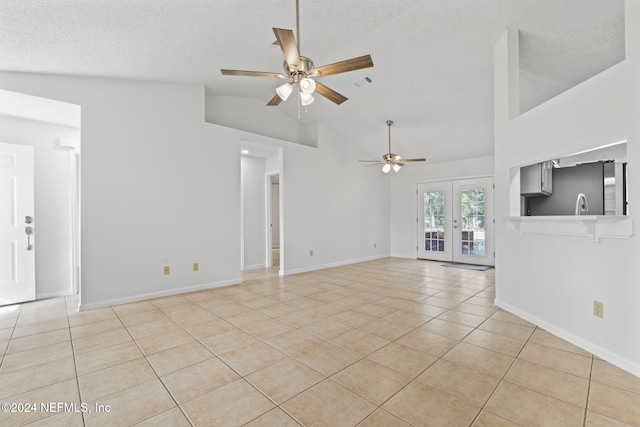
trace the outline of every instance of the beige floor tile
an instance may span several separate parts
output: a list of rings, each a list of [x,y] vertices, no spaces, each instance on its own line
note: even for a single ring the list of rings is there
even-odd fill
[[[413,378],[420,373],[437,360],[435,356],[395,342],[391,342],[390,344],[368,356],[368,358],[405,374]]]
[[[592,411],[629,424],[636,425],[640,425],[640,394],[634,393],[604,384],[592,380],[589,395],[588,409]]]
[[[323,319],[305,326],[302,329],[307,332],[319,337],[325,340],[329,340],[335,338],[353,330],[352,327],[339,322],[334,321],[329,319]]]
[[[496,320],[490,318],[481,324],[478,329],[487,331],[519,339],[528,339],[534,332],[535,328],[508,322]]]
[[[585,411],[581,408],[523,387],[507,382],[502,382],[496,391],[486,404],[485,409],[504,418],[524,426],[556,427],[579,427],[583,425]]]
[[[397,342],[427,353],[440,357],[456,345],[456,341],[434,334],[420,330],[415,330],[398,339]]]
[[[572,404],[581,407],[586,407],[589,384],[588,380],[565,372],[527,361],[523,359],[518,359],[504,378],[508,381]]]
[[[208,337],[199,341],[215,354],[219,355],[253,343],[258,342],[258,339],[251,335],[239,329],[235,329]]]
[[[386,316],[396,311],[395,308],[379,304],[373,303],[368,304],[359,306],[355,308],[355,311],[362,313],[379,318]]]
[[[306,350],[306,349],[324,341],[320,338],[301,330],[293,330],[265,339],[268,343],[287,354],[292,355],[298,354]]]
[[[515,357],[523,347],[526,341],[522,339],[518,339],[478,329],[477,329],[472,332],[462,341],[477,346]]]
[[[217,315],[206,309],[201,307],[196,304],[194,308],[187,308],[184,304],[180,310],[170,314],[170,318],[178,324],[184,327],[192,325],[196,325],[205,322],[217,319]]]
[[[352,331],[331,340],[332,342],[348,349],[361,355],[366,356],[387,345],[390,341],[384,338],[356,329]]]
[[[331,320],[337,321],[346,325],[356,328],[369,324],[374,321],[378,319],[378,317],[367,314],[361,312],[353,311],[347,311],[330,317]]]
[[[445,308],[435,306],[423,303],[424,302],[418,302],[410,305],[404,308],[403,310],[412,312],[424,315],[433,318],[438,316],[442,314],[448,310]]]
[[[376,362],[368,359],[364,359],[352,365],[332,376],[331,379],[375,404],[380,405],[403,387],[410,382],[411,378],[394,370]]]
[[[222,318],[227,318],[225,317],[232,316],[244,312],[251,311],[252,309],[244,305],[234,302],[234,303],[212,307],[206,307],[213,313]]]
[[[10,354],[5,357],[0,368],[0,374],[2,374],[62,359],[73,357],[72,345],[70,341],[65,341],[60,343],[39,347],[32,349]]]
[[[149,300],[147,301],[142,301],[125,304],[121,305],[113,306],[112,309],[120,316],[126,316],[131,314],[135,315],[141,313],[145,311],[155,311],[159,309]]]
[[[11,354],[28,350],[43,346],[50,345],[71,340],[69,329],[61,329],[59,330],[51,331],[38,334],[15,338],[10,340],[7,350],[7,354]]]
[[[69,328],[69,323],[66,317],[57,319],[30,324],[22,326],[18,326],[13,330],[12,338],[16,338],[53,331],[61,329],[65,329]]]
[[[297,360],[326,376],[329,376],[350,365],[361,359],[362,356],[349,350],[329,342],[323,342],[307,348],[301,352],[297,352],[294,356]]]
[[[442,298],[435,296],[433,296],[421,301],[422,303],[446,309],[451,309],[461,302],[458,301]]]
[[[182,405],[182,408],[191,422],[195,425],[210,426],[241,426],[274,408],[274,404],[243,379],[235,381],[192,400]]]
[[[293,306],[285,303],[280,302],[280,303],[270,305],[258,308],[257,311],[268,316],[273,318],[285,315],[299,310],[299,308]]]
[[[382,409],[377,409],[361,423],[356,427],[410,427],[410,425],[386,411]]]
[[[279,408],[275,408],[257,418],[245,425],[245,427],[295,427],[300,425],[295,421],[287,414]]]
[[[299,362],[291,358],[287,357],[279,362],[247,376],[246,379],[271,399],[278,404],[282,403],[312,386],[323,380],[324,376]]]
[[[199,340],[226,332],[240,329],[223,319],[217,318],[193,325],[184,326],[184,330],[186,331],[194,337]]]
[[[449,321],[461,324],[470,327],[475,328],[485,321],[486,319],[485,317],[454,310],[450,310],[438,316],[438,319]]]
[[[439,319],[433,319],[417,329],[420,330],[438,335],[458,341],[461,340],[471,332],[473,331],[473,328],[456,323]]]
[[[483,410],[478,416],[472,425],[472,427],[521,427],[520,425],[499,416]]]
[[[640,378],[613,365],[605,361],[597,359],[594,359],[592,369],[591,380],[620,388],[635,393],[640,394]]]
[[[552,368],[557,369],[585,378],[589,378],[591,371],[592,358],[574,353],[535,343],[530,340],[517,357]]]
[[[110,394],[118,392],[145,382],[151,381],[158,378],[145,359],[137,359],[132,361],[128,362],[78,377],[78,381],[83,402],[87,402],[94,401]]]
[[[226,316],[225,320],[234,325],[239,327],[243,327],[249,325],[253,323],[262,322],[270,319],[270,317],[257,311],[253,310],[236,314],[231,316]]]
[[[394,323],[384,319],[379,319],[362,326],[359,329],[379,336],[392,341],[397,339],[414,329],[412,327],[396,323]]]
[[[172,295],[170,296],[162,297],[153,299],[151,302],[155,305],[160,308],[167,307],[176,307],[185,304],[190,304],[194,302],[185,296],[187,295]]]
[[[514,361],[513,357],[464,343],[459,343],[444,356],[445,359],[468,367],[493,376],[497,378],[502,378]]]
[[[76,339],[92,335],[94,335],[114,330],[124,329],[122,322],[117,318],[115,319],[110,319],[87,324],[73,327],[71,329],[71,335],[73,339]]]
[[[49,402],[56,402],[66,403],[79,406],[80,402],[76,379],[73,378],[15,395],[3,401],[13,403],[36,403],[35,410],[18,412],[0,412],[0,423],[3,427],[16,426],[21,426],[40,419],[43,421],[41,425],[49,425],[50,416],[54,414],[58,409],[57,405],[47,406],[43,407],[41,404],[45,405]],[[51,421],[51,425],[55,424]]]
[[[519,317],[504,310],[500,309],[490,317],[490,319],[508,322],[518,324],[524,326],[531,327],[535,327],[535,325]]]
[[[177,402],[181,404],[240,378],[238,374],[235,372],[219,359],[214,357],[163,376],[162,380]]]
[[[300,423],[306,426],[327,426],[332,427],[340,425],[356,425],[375,410],[376,406],[340,385],[330,380],[325,380],[288,401],[280,407]]]
[[[175,406],[175,403],[158,378],[154,380],[139,384],[107,396],[102,397],[89,403],[89,407],[93,410],[85,414],[86,427],[101,426],[123,426],[132,425],[162,413]],[[96,404],[105,406],[109,404],[109,411],[95,411]]]
[[[94,335],[84,337],[73,340],[73,349],[76,356],[82,354],[117,344],[128,342],[133,342],[133,340],[128,332],[124,329],[117,329],[114,330]]]
[[[587,411],[585,427],[633,427],[632,425],[623,422],[597,413],[592,411]]]
[[[149,355],[181,345],[195,342],[196,340],[188,333],[183,330],[177,330],[172,332],[156,334],[135,340],[136,342],[145,355]]]
[[[399,323],[411,327],[416,328],[422,325],[431,320],[431,317],[427,316],[417,313],[409,311],[404,310],[400,310],[384,317],[384,319],[394,323]]]
[[[480,409],[448,394],[442,392],[420,381],[413,381],[383,405],[384,409],[411,424],[418,426],[445,426],[449,427],[462,426],[468,426],[478,413]]]
[[[151,417],[135,425],[137,427],[191,427],[191,424],[180,409],[181,408],[175,407]]]
[[[478,407],[482,407],[499,384],[499,379],[444,359],[440,359],[420,375],[417,379],[433,387],[457,397]]]
[[[241,375],[245,376],[263,368],[273,364],[287,356],[273,347],[263,342],[256,342],[240,348],[220,355],[219,356],[223,361]]]
[[[154,309],[141,312],[129,312],[123,315],[118,315],[123,324],[128,328],[143,324],[148,323],[164,320],[170,320],[168,316],[162,311],[158,309]]]
[[[98,350],[76,356],[76,369],[79,376],[83,375],[116,365],[143,357],[142,353],[134,342],[129,341],[124,343],[118,344]]]
[[[261,339],[266,339],[292,330],[296,328],[289,324],[276,319],[270,319],[263,322],[260,322],[245,326],[244,330]]]
[[[28,424],[31,427],[84,427],[84,422],[81,410],[78,412],[63,412],[48,416],[32,423]],[[10,427],[10,424],[2,424],[6,427]]]
[[[205,360],[214,357],[212,353],[204,346],[197,342],[192,342],[152,354],[147,357],[148,360],[157,374],[161,376]]]
[[[167,317],[162,319],[138,324],[128,327],[127,328],[132,337],[137,340],[146,337],[162,333],[163,334],[167,334],[174,332],[180,331],[183,329],[169,318]]]
[[[536,343],[566,351],[584,356],[591,357],[591,353],[552,334],[542,329],[537,328],[531,337],[529,341]]]
[[[0,374],[0,398],[4,399],[13,396],[73,378],[75,377],[75,365],[72,357],[46,363],[3,374]]]

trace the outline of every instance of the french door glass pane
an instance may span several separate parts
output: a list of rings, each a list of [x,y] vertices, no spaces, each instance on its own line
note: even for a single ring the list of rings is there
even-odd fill
[[[445,250],[444,231],[445,218],[444,213],[444,192],[440,191],[434,192],[424,192],[424,215],[425,251],[442,252]]]
[[[465,255],[485,256],[485,188],[477,188],[465,190],[460,192],[461,214],[462,227],[461,234],[461,253]]]

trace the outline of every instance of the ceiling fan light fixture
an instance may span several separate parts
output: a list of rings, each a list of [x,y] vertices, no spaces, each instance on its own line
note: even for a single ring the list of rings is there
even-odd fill
[[[305,93],[301,92],[300,95],[301,105],[303,106],[307,106],[314,102],[315,99],[314,98],[310,93]]]
[[[395,164],[393,165],[393,169],[396,173],[397,172],[401,169],[401,165],[397,164]]]
[[[390,172],[391,166],[389,163],[385,163],[382,168],[382,172],[386,173],[385,174]]]
[[[289,83],[286,83],[276,88],[276,92],[279,97],[284,101],[286,101],[293,91],[293,84]]]
[[[316,87],[316,83],[313,79],[309,78],[302,78],[299,83],[301,92],[305,94],[311,94],[315,91]]]

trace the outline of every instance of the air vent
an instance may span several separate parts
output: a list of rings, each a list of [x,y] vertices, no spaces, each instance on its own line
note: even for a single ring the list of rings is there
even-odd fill
[[[355,82],[354,81],[354,85],[358,87],[362,87],[373,83],[373,81],[370,77],[366,77],[362,79]]]

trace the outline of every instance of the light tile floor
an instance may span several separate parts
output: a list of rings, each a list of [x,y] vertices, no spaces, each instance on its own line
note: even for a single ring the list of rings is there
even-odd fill
[[[483,272],[443,267],[440,263],[390,258],[280,278],[275,269],[246,272],[243,284],[77,313],[77,297],[59,298],[0,308],[0,402],[11,402],[10,412],[0,412],[0,426],[67,426],[237,426],[497,426],[640,426],[640,379],[493,305],[494,269]]]

